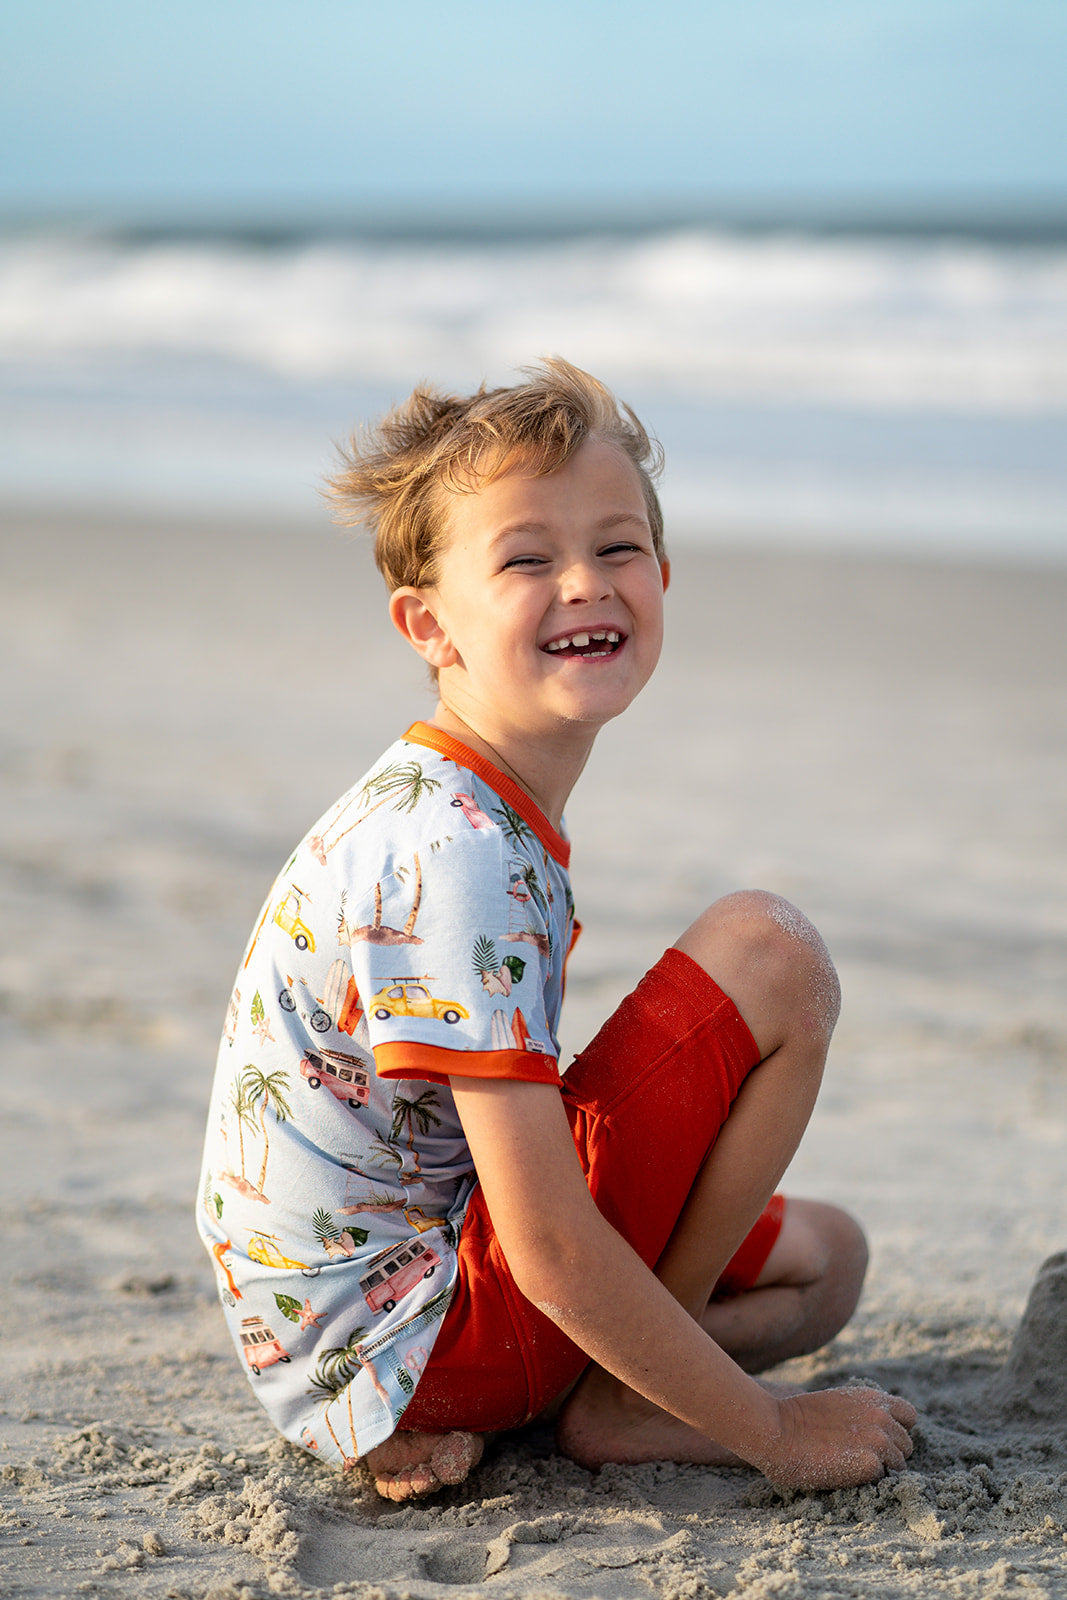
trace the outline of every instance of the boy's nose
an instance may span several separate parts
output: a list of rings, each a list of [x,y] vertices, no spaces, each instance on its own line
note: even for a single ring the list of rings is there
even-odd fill
[[[610,597],[613,588],[605,572],[594,563],[582,561],[574,563],[565,570],[561,579],[561,591],[563,599],[569,602],[578,601],[593,602]]]

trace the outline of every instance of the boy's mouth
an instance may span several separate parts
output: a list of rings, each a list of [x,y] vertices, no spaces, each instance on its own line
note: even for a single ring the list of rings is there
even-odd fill
[[[612,655],[621,647],[622,637],[618,630],[606,629],[579,630],[552,640],[541,647],[545,652],[561,656],[604,657]]]

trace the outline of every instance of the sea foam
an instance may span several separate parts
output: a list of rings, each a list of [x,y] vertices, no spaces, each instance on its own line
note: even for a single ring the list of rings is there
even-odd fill
[[[695,228],[641,234],[479,242],[300,237],[265,246],[230,238],[120,237],[61,231],[0,235],[0,494],[17,498],[89,493],[111,498],[309,505],[331,439],[427,379],[447,388],[510,381],[515,369],[554,351],[598,373],[645,415],[668,449],[665,497],[678,525],[806,538],[817,531],[850,541],[866,534],[945,543],[968,540],[1067,553],[1067,248],[954,239],[735,233]]]

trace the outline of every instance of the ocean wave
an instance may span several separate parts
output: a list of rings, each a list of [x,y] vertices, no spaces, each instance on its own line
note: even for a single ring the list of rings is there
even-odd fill
[[[81,371],[102,385],[132,362],[150,363],[160,383],[199,360],[314,386],[342,382],[399,391],[428,376],[445,386],[507,380],[516,367],[545,352],[560,352],[619,388],[688,399],[938,408],[967,412],[1042,412],[1067,407],[1067,250],[955,241],[740,235],[690,228],[643,236],[474,244],[370,242],[312,239],[266,250],[227,241],[164,240],[136,242],[57,233],[0,238],[0,359],[10,370]]]

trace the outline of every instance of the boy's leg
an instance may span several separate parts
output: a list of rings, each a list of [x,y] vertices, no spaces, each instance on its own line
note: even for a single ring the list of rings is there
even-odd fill
[[[836,1014],[836,978],[817,933],[786,903],[765,895],[737,895],[713,907],[680,940],[677,948],[713,976],[727,992],[742,996],[742,1017],[746,1006],[757,1028],[740,1026],[746,1042],[734,1039],[730,1049],[744,1051],[731,1069],[736,1084],[748,1071],[758,1049],[767,1059],[750,1076],[762,1074],[784,1081],[772,1091],[786,1103],[790,1097],[789,1074],[795,1056],[798,1076],[805,1085],[806,1103],[798,1117],[793,1109],[782,1123],[790,1133],[788,1148],[763,1165],[766,1169],[757,1183],[737,1184],[730,1198],[741,1195],[732,1217],[712,1189],[703,1204],[696,1203],[705,1183],[709,1162],[700,1171],[694,1184],[692,1176],[684,1179],[670,1217],[683,1213],[664,1251],[669,1221],[646,1260],[658,1263],[657,1272],[676,1272],[678,1278],[667,1285],[686,1304],[700,1305],[692,1314],[716,1316],[718,1303],[707,1305],[723,1267],[758,1216],[788,1161],[810,1113],[824,1054]],[[819,1253],[811,1249],[813,1229],[800,1224],[805,1220],[803,1201],[790,1203],[787,1220],[756,1282],[760,1289],[785,1287],[790,1300],[807,1302],[798,1319],[794,1305],[785,1318],[781,1306],[774,1308],[769,1294],[760,1305],[756,1286],[750,1295],[734,1297],[747,1310],[739,1323],[735,1309],[737,1339],[724,1338],[724,1345],[756,1368],[767,1363],[764,1359],[769,1347],[772,1359],[785,1359],[777,1353],[780,1343],[772,1324],[785,1320],[806,1330],[809,1349],[831,1337],[836,1327],[829,1327],[825,1316],[825,1294],[814,1291],[824,1274],[812,1270]],[[442,1439],[442,1434],[398,1434],[378,1450],[371,1452],[365,1464],[373,1471],[380,1492],[396,1498],[427,1491],[446,1481],[429,1469],[431,1453]],[[621,1087],[625,1096],[628,1078],[642,1080],[634,1100],[643,1139],[649,1113],[646,1081],[642,1076],[644,1025],[632,1019],[605,1049],[600,1040],[599,1090],[609,1094]],[[601,1427],[613,1401],[603,1404],[594,1397],[595,1372],[582,1381],[575,1402],[568,1402],[562,1428],[565,1447],[568,1436],[589,1431],[581,1425],[583,1400],[593,1402],[595,1433],[603,1444]],[[659,1439],[649,1454],[683,1459],[721,1460],[730,1458],[709,1440]],[[695,1144],[689,1157],[693,1164],[671,1160],[671,1172],[662,1167],[635,1185],[632,1168],[623,1176],[630,1192],[639,1194],[648,1181],[657,1189],[669,1176],[677,1188],[676,1178],[683,1170],[696,1174],[709,1144]],[[716,1154],[722,1153],[727,1126],[734,1121],[741,1104],[739,1095],[724,1125],[730,1100],[721,1101],[722,1082],[713,1091],[712,1079],[702,1079],[699,1071],[693,1081],[694,1091],[703,1080],[708,1084],[709,1105],[719,1096],[722,1109],[711,1118],[709,1143],[718,1131]],[[787,1047],[795,1030],[798,1035],[816,1034],[815,1062],[810,1043],[804,1049]],[[668,1002],[666,1032],[661,1035],[661,1049],[675,1029],[673,1001]],[[678,1132],[677,1112],[673,1094],[666,1109],[659,1101],[659,1115],[667,1114]],[[616,1443],[600,1459],[626,1459],[631,1452]],[[767,1139],[774,1128],[759,1130],[758,1138],[769,1147],[782,1142],[780,1135]],[[687,1008],[682,1033],[704,1013]],[[758,1129],[760,1109],[757,1105],[745,1118]],[[572,1452],[591,1463],[596,1452],[593,1449]],[[801,1019],[794,1031],[789,1017],[795,1010]],[[701,1044],[695,1058],[699,1066],[704,1060]],[[677,1429],[674,1419],[654,1414]],[[811,1315],[817,1304],[823,1305],[823,1314]],[[457,1425],[442,1418],[442,1429]],[[743,1156],[744,1139],[735,1141]],[[434,1425],[416,1421],[415,1429]],[[810,1023],[809,1013],[816,1014],[817,1025]],[[476,1444],[469,1434],[464,1436],[472,1447]],[[670,1145],[662,1146],[670,1161]],[[694,1253],[698,1270],[693,1278]],[[780,1038],[776,1041],[774,1031],[777,1026]]]
[[[867,1243],[861,1228],[849,1214],[823,1202],[790,1198],[779,1235],[751,1288],[713,1296],[699,1320],[707,1333],[747,1372],[758,1373],[824,1346],[846,1325],[858,1303],[867,1265]]]
[[[715,903],[680,939],[676,947],[700,965],[734,1002],[755,1040],[761,1062],[747,1075],[655,1269],[662,1282],[707,1330],[754,1370],[826,1341],[848,1317],[858,1296],[865,1256],[854,1224],[833,1208],[815,1210],[793,1202],[794,1219],[771,1252],[756,1287],[733,1307],[712,1297],[718,1278],[761,1213],[793,1156],[813,1108],[839,1006],[838,980],[823,942],[811,924],[786,902],[772,895],[744,892]],[[638,1459],[723,1460],[727,1454],[596,1367],[589,1368],[564,1408],[559,1427],[560,1448],[585,1464]],[[839,1234],[851,1266],[843,1273],[829,1264],[834,1251],[824,1228]]]

